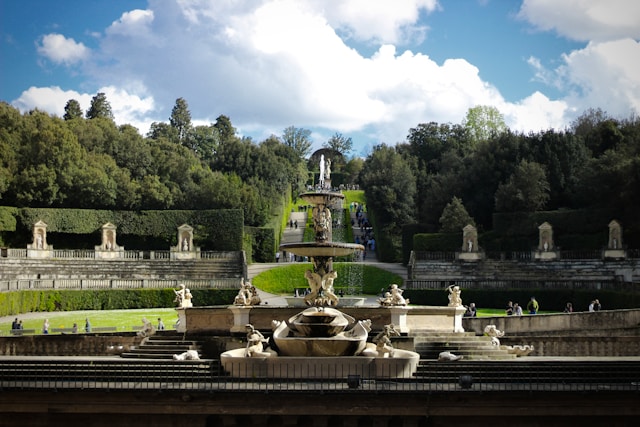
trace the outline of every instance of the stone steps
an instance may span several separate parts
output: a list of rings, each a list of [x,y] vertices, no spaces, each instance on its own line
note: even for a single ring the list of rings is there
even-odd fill
[[[490,336],[476,336],[473,332],[457,333],[434,332],[426,330],[412,330],[410,334],[413,338],[415,351],[420,354],[421,359],[438,359],[440,352],[450,352],[458,356],[464,356],[464,359],[471,360],[485,360],[490,359],[503,360],[516,358],[516,356],[510,353],[505,349],[499,347],[492,344]]]
[[[122,353],[121,357],[125,358],[148,359],[158,359],[173,360],[173,355],[183,353],[189,350],[197,350],[201,358],[202,356],[202,346],[197,340],[183,340],[181,335],[168,335],[164,336],[153,336],[146,340],[143,344],[130,348],[129,351]]]

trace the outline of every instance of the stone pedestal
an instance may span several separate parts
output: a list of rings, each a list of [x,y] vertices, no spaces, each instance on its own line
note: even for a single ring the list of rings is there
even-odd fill
[[[229,306],[228,308],[233,314],[233,325],[230,329],[230,333],[242,333],[246,332],[246,325],[250,323],[250,314],[253,307],[247,306]]]
[[[410,308],[403,306],[393,306],[388,308],[391,313],[391,324],[393,324],[396,330],[403,334],[407,334],[411,331],[407,325],[407,314]]]
[[[457,259],[463,261],[469,261],[473,262],[478,261],[484,259],[484,253],[482,252],[459,252],[455,255],[457,255]]]
[[[605,249],[603,252],[603,258],[606,259],[625,259],[626,257],[626,251],[622,249]]]
[[[176,326],[176,332],[183,333],[187,332],[188,328],[187,327],[187,321],[186,310],[183,308],[179,308],[177,309],[176,309],[178,316],[178,320]]]
[[[555,251],[539,251],[539,250],[534,252],[533,256],[535,260],[540,260],[542,261],[559,259],[559,254]]]

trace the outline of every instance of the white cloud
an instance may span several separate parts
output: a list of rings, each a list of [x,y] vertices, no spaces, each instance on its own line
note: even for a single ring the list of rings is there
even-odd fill
[[[527,133],[531,131],[536,132],[551,129],[564,130],[567,124],[566,119],[569,107],[565,101],[557,100],[551,100],[540,92],[536,92],[517,103],[508,103],[497,107],[503,114],[507,125],[511,130],[521,132]]]
[[[78,101],[83,111],[88,109],[95,94],[80,93],[72,90],[64,90],[57,86],[52,87],[31,87],[22,93],[20,97],[11,104],[23,112],[37,108],[50,114],[62,117],[65,113],[64,108],[69,100],[74,99]],[[148,116],[154,112],[154,102],[152,97],[142,97],[112,86],[100,88],[96,93],[103,92],[110,104],[117,124],[130,124],[137,128],[142,133],[146,133],[153,120]]]
[[[280,133],[286,126],[313,128],[314,136],[337,133],[366,135],[380,142],[393,143],[404,140],[409,128],[428,121],[460,123],[470,107],[487,104],[499,108],[511,128],[525,132],[551,128],[563,129],[570,118],[590,107],[605,107],[611,114],[638,107],[639,44],[631,39],[594,43],[561,57],[563,65],[553,70],[545,69],[535,57],[528,59],[537,79],[568,93],[563,99],[553,100],[538,91],[516,103],[507,103],[492,83],[482,80],[479,68],[461,57],[437,63],[427,55],[397,48],[409,34],[423,31],[418,16],[438,9],[436,0],[393,1],[335,0],[262,0],[258,1],[150,0],[148,9],[127,12],[105,29],[90,60],[83,63],[86,75],[108,95],[117,123],[131,123],[145,134],[151,121],[167,121],[176,98],[186,98],[195,123],[212,123],[219,114],[228,115],[239,130],[263,137]],[[13,103],[23,110],[38,107],[62,116],[67,99],[76,98],[86,110],[92,96],[53,88],[31,88]],[[549,21],[549,28],[578,36],[570,18],[563,20],[543,1],[525,1],[520,14],[533,23]],[[344,35],[373,44],[386,41],[368,58],[349,46]],[[601,27],[612,32],[615,26],[605,19]],[[568,16],[563,2],[553,3]]]
[[[558,69],[558,73],[569,83],[574,90],[568,99],[576,106],[582,106],[582,110],[597,106],[614,116],[621,117],[626,117],[633,113],[640,113],[640,43],[630,39],[600,43],[594,42],[590,43],[583,49],[574,51],[564,56],[564,65]]]
[[[81,61],[87,58],[90,54],[90,50],[84,44],[75,42],[73,38],[67,38],[60,34],[51,33],[43,36],[40,42],[37,46],[37,50],[39,54],[55,63],[70,65]]]
[[[536,27],[545,31],[554,30],[559,34],[573,40],[588,41],[595,41],[612,40],[629,37],[640,40],[640,2],[633,0],[524,0],[519,13],[519,17],[528,21]]]

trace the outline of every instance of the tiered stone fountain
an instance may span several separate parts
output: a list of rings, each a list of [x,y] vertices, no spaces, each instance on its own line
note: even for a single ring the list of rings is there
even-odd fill
[[[361,244],[332,242],[332,229],[331,210],[345,195],[330,190],[329,171],[325,179],[325,164],[322,156],[320,181],[316,191],[300,194],[301,198],[311,205],[315,238],[314,242],[283,244],[279,249],[301,256],[310,257],[314,269],[305,273],[311,291],[303,299],[308,308],[283,321],[273,320],[273,339],[268,350],[262,345],[268,341],[248,324],[247,348],[227,351],[221,355],[221,363],[225,370],[234,376],[289,378],[337,378],[356,375],[364,378],[410,377],[416,369],[419,358],[418,353],[393,348],[384,332],[379,336],[376,343],[366,343],[371,326],[371,320],[358,320],[334,308],[340,304],[340,298],[334,293],[333,282],[338,274],[332,269],[333,257],[350,255],[365,249]],[[384,328],[387,332],[393,328]]]

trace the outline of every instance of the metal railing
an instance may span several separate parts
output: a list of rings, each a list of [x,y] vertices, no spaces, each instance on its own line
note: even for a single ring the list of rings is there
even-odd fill
[[[281,369],[277,374],[277,378],[262,376],[249,372],[241,377],[227,376],[218,360],[207,360],[182,362],[176,361],[152,360],[129,362],[122,359],[113,360],[53,361],[20,360],[0,361],[0,388],[5,389],[100,389],[105,390],[128,389],[156,390],[160,389],[256,392],[272,391],[287,392],[315,390],[345,392],[351,391],[392,392],[434,392],[540,391],[545,392],[585,391],[640,391],[640,361],[609,362],[605,361],[591,362],[485,362],[477,361],[446,363],[422,360],[417,372],[409,377],[396,378],[395,371],[374,378],[346,364],[339,364],[329,372],[319,372],[310,377],[300,377],[298,372]]]

